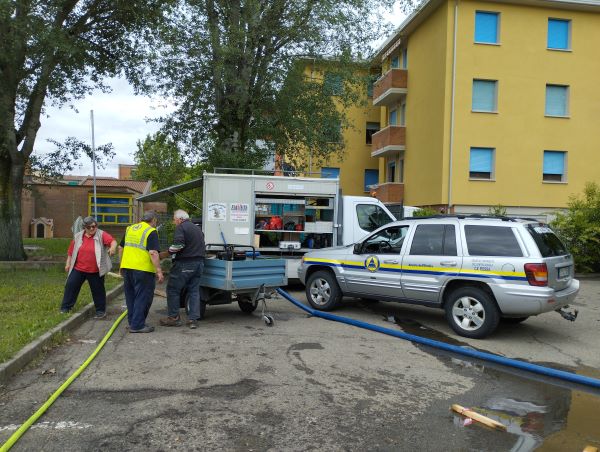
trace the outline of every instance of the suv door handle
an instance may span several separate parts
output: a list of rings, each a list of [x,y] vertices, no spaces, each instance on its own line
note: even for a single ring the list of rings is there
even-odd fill
[[[444,261],[440,262],[440,265],[446,267],[453,267],[457,266],[457,262],[455,261]]]
[[[389,264],[396,264],[399,262],[396,260],[385,260],[382,262]]]

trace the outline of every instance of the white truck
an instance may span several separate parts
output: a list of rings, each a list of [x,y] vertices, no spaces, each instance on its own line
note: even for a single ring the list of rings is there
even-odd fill
[[[145,202],[159,200],[165,193],[179,193],[203,185],[202,226],[207,244],[231,244],[252,246],[261,254],[282,256],[286,258],[286,274],[289,279],[296,279],[301,256],[306,252],[320,248],[349,245],[355,243],[364,236],[383,225],[396,220],[383,203],[372,197],[342,196],[338,179],[263,175],[210,173],[206,172],[202,178],[165,189],[137,198]]]

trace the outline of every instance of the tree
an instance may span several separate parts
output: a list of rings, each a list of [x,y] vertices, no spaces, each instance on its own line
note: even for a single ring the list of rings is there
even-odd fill
[[[132,68],[140,64],[146,45],[141,44],[142,34],[160,22],[167,0],[0,0],[0,106],[0,260],[21,260],[25,258],[21,236],[21,200],[25,170],[34,152],[37,133],[41,125],[40,118],[48,101],[58,105],[82,97],[95,88],[108,89],[101,81],[104,76],[112,76],[121,73],[132,76]]]
[[[137,146],[138,148],[134,155],[134,159],[137,166],[133,177],[138,180],[151,180],[153,190],[158,190],[164,188],[183,182],[188,179],[192,172],[187,166],[177,145],[173,140],[163,133],[158,132],[152,136],[148,135],[144,142],[138,141]],[[174,197],[170,197],[168,201],[168,207],[170,212],[178,208],[183,208],[188,211],[190,206],[182,206],[180,201]]]
[[[314,151],[328,153],[341,146],[328,146],[321,127],[319,133],[310,133],[310,127],[320,116],[329,120],[340,116],[335,111],[336,103],[348,100],[352,90],[344,90],[333,102],[322,99],[331,96],[318,84],[302,79],[297,64],[298,59],[321,57],[332,59],[331,69],[335,69],[344,88],[361,83],[366,92],[366,82],[358,79],[347,63],[371,52],[369,44],[390,30],[373,13],[396,2],[392,0],[190,0],[181,2],[178,10],[170,16],[170,23],[159,30],[163,45],[154,54],[152,71],[145,73],[151,81],[145,88],[159,91],[176,101],[176,110],[165,119],[165,129],[173,133],[178,141],[185,144],[190,152],[197,150],[209,166],[259,167],[277,147],[292,142]],[[414,1],[402,0],[403,5],[412,6]],[[326,128],[332,129],[335,123],[327,122]]]
[[[571,197],[568,203],[568,208],[565,213],[559,212],[551,225],[565,243],[568,249],[573,255],[577,271],[588,272],[600,272],[600,185],[589,181],[585,186],[582,195]]]

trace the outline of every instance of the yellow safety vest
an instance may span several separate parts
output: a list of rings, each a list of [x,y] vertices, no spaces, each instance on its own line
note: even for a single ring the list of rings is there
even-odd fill
[[[136,224],[132,225],[127,228],[125,236],[123,253],[121,261],[121,268],[131,269],[155,273],[156,271],[147,248],[147,240],[150,233],[156,229],[144,222],[141,222]]]

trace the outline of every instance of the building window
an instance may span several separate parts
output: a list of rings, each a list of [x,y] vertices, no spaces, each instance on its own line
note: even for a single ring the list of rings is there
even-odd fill
[[[336,167],[323,167],[321,170],[321,178],[333,179],[338,178],[340,173],[340,169]]]
[[[477,112],[497,112],[497,81],[491,80],[485,80],[473,79],[472,98],[472,111]]]
[[[97,205],[95,205],[93,194],[89,194],[88,201],[88,211],[91,216],[95,216],[95,206],[97,208],[97,222],[100,224],[116,224],[125,225],[133,223],[133,195],[105,194],[97,194]]]
[[[399,56],[394,56],[391,60],[391,68],[394,69],[400,68],[400,63]]]
[[[387,179],[386,177],[387,182],[395,182],[396,180],[396,164],[395,160],[393,160],[388,162],[387,167]]]
[[[400,124],[401,126],[405,126],[406,124],[406,106],[405,102],[402,102],[400,106]]]
[[[404,181],[404,159],[399,159],[398,164],[398,182],[403,183]]]
[[[367,122],[366,125],[366,144],[372,144],[372,135],[378,131],[380,130],[380,123],[376,122]]]
[[[493,12],[476,11],[475,16],[475,43],[494,44],[499,44],[499,13]]]
[[[378,184],[379,176],[379,170],[375,169],[365,169],[364,172],[364,192],[369,192],[370,190],[370,186],[376,185]]]
[[[555,19],[549,18],[548,21],[547,49],[564,50],[571,50],[571,20]]]
[[[402,51],[402,67],[403,69],[407,69],[408,67],[408,52],[407,48],[403,48]]]
[[[543,181],[550,182],[565,182],[566,180],[565,162],[566,158],[566,152],[562,151],[544,151],[543,162]]]
[[[391,126],[395,126],[397,123],[397,111],[396,109],[389,111],[389,125]]]
[[[470,154],[469,177],[472,179],[491,180],[493,179],[494,157],[494,148],[483,148],[471,147]]]
[[[546,96],[545,115],[550,116],[567,117],[569,114],[568,105],[569,87],[564,85],[554,85],[546,84]]]
[[[324,77],[323,86],[324,94],[332,96],[338,96],[343,94],[344,87],[343,86],[343,79],[341,75],[332,73],[326,72]]]

